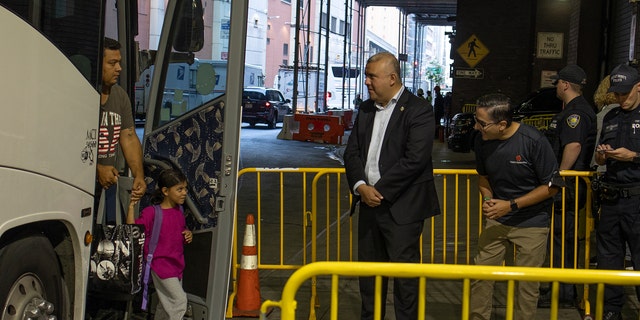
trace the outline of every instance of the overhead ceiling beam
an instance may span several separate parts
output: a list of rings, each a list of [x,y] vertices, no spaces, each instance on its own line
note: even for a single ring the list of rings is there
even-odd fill
[[[457,0],[358,0],[362,6],[372,6],[395,7],[397,8],[406,14],[414,14],[418,23],[429,25],[454,26],[455,24],[455,17],[457,13]]]

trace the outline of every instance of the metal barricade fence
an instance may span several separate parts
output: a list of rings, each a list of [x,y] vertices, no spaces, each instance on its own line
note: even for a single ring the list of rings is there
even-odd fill
[[[302,267],[291,276],[284,287],[281,301],[265,301],[261,308],[262,314],[261,319],[266,319],[265,315],[268,308],[275,307],[281,308],[281,320],[296,320],[297,301],[295,297],[300,287],[309,280],[314,281],[323,276],[330,276],[330,319],[338,319],[339,305],[339,282],[346,277],[373,276],[376,280],[375,290],[376,294],[374,319],[380,319],[383,300],[379,298],[381,291],[382,277],[419,278],[418,319],[424,320],[428,302],[427,294],[427,279],[434,280],[440,279],[462,281],[460,296],[461,305],[460,318],[464,320],[469,318],[471,280],[482,280],[506,282],[507,290],[505,319],[510,320],[514,318],[514,296],[516,281],[552,282],[552,304],[550,310],[550,319],[558,319],[559,278],[564,282],[596,286],[596,306],[595,319],[602,319],[603,313],[604,285],[640,285],[640,273],[631,271],[593,270],[576,270],[518,267],[503,267],[459,265],[383,263],[361,262],[317,262]],[[592,319],[592,315],[586,312],[584,318]]]
[[[552,120],[554,116],[554,114],[544,114],[540,115],[535,115],[522,120],[521,122],[535,127],[539,130],[543,131],[548,129],[548,127]]]
[[[344,176],[344,169],[308,168],[244,168],[238,174],[238,192],[236,205],[237,221],[233,241],[231,280],[231,292],[228,297],[227,318],[233,317],[233,305],[237,290],[238,270],[240,266],[238,262],[241,249],[237,241],[243,236],[245,214],[255,214],[258,260],[258,270],[294,270],[316,260],[318,218],[316,212],[320,211],[324,213],[323,217],[326,221],[336,214],[338,220],[342,219],[340,215],[348,210],[351,198]],[[317,203],[319,188],[324,188],[326,202]],[[319,172],[324,172],[324,178],[321,182],[317,178]],[[340,231],[347,237],[350,229]],[[353,256],[347,258],[353,261]],[[333,208],[334,213],[328,212]],[[264,204],[268,202],[277,204]]]
[[[466,113],[474,113],[476,110],[477,105],[475,104],[464,104],[462,108],[461,112]]]
[[[251,213],[257,216],[256,220],[258,259],[258,270],[296,270],[307,264],[319,261],[354,261],[357,244],[355,233],[358,215],[349,216],[349,211],[352,198],[344,174],[344,168],[288,168],[280,169],[258,168],[248,168],[239,171],[238,198],[236,205],[237,219],[232,264],[232,291],[230,295],[227,316],[231,315],[236,292],[239,254],[238,239],[242,234],[246,214]],[[481,200],[477,186],[477,172],[472,169],[434,169],[434,175],[441,206],[442,214],[426,220],[421,243],[422,263],[459,264],[471,264],[479,234],[482,230]],[[589,231],[584,231],[585,263],[579,266],[587,269],[589,256],[590,234],[593,224],[591,217],[591,191],[589,187],[586,212],[582,217],[576,209],[574,234],[578,235],[578,226],[586,225]],[[579,177],[588,183],[592,172],[563,171],[561,175]],[[316,305],[316,282],[311,285],[311,307]],[[574,242],[575,261],[578,261],[579,240],[577,235]],[[310,319],[315,319],[315,309],[310,307]],[[267,199],[276,205],[265,205]],[[579,203],[568,204],[563,201],[563,207]],[[588,287],[585,287],[585,296],[588,296]],[[551,237],[549,244],[553,242],[553,231]],[[585,308],[589,308],[587,300]]]

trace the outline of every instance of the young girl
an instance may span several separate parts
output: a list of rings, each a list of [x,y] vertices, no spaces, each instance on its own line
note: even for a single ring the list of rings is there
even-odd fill
[[[182,320],[187,307],[187,298],[181,283],[185,265],[183,244],[192,242],[192,232],[186,228],[185,218],[181,209],[187,195],[187,188],[186,177],[178,170],[168,169],[162,171],[157,182],[157,188],[152,196],[151,203],[161,206],[162,214],[162,223],[157,244],[151,264],[151,276],[159,301],[155,313],[155,320]],[[148,252],[153,230],[155,214],[155,206],[149,206],[142,210],[139,218],[134,219],[135,202],[131,201],[127,217],[127,223],[143,224],[145,228],[145,239],[144,252],[145,258]]]

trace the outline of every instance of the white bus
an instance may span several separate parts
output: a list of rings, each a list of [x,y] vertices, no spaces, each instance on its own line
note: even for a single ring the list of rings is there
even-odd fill
[[[318,70],[317,68],[309,69],[299,68],[298,75],[297,97],[296,102],[297,106],[294,108],[295,112],[315,112],[317,105],[324,105],[323,94],[317,94],[318,91],[324,90],[324,70]],[[285,99],[289,99],[293,102],[294,82],[294,69],[292,66],[282,67],[281,65],[274,83],[274,87],[282,93]]]
[[[166,84],[163,101],[173,103],[176,99],[180,99],[181,103],[179,110],[172,110],[172,113],[176,113],[181,114],[194,108],[207,101],[212,100],[226,93],[227,67],[228,61],[222,60],[193,59],[194,61],[170,63],[166,78]],[[145,119],[146,111],[144,108],[149,97],[150,81],[154,68],[155,67],[151,66],[141,73],[138,80],[135,84],[135,112],[136,120],[140,122]],[[264,72],[262,67],[257,65],[245,64],[244,70],[243,87],[255,86],[260,87],[264,87]],[[214,82],[214,87],[211,93],[204,95],[198,92],[200,89],[198,80],[207,77]],[[181,92],[182,96],[176,97],[176,91]]]
[[[344,66],[341,64],[334,64],[329,67],[327,74],[327,89],[326,94],[327,107],[330,109],[353,109],[353,101],[358,93],[362,93],[356,88],[359,88],[358,80],[359,82],[360,69],[354,66]]]
[[[0,39],[2,46],[0,92],[3,115],[0,119],[0,204],[0,303],[3,307],[2,319],[85,319],[89,291],[106,300],[113,296],[92,291],[88,283],[91,247],[95,221],[94,205],[98,116],[100,100],[101,59],[104,36],[118,39],[122,45],[123,65],[120,83],[133,99],[138,46],[150,53],[156,72],[150,83],[143,147],[149,193],[155,186],[154,177],[158,170],[169,167],[181,169],[188,178],[189,194],[185,207],[188,227],[195,232],[193,243],[185,248],[186,268],[183,283],[193,313],[199,319],[224,319],[229,282],[239,141],[240,108],[223,108],[241,104],[247,13],[247,1],[234,1],[227,6],[215,6],[213,15],[231,17],[230,34],[224,47],[228,54],[226,88],[225,94],[181,114],[168,114],[162,105],[168,63],[192,60],[205,43],[202,0],[178,0],[160,1],[164,6],[162,10],[152,9],[158,30],[138,32],[151,25],[148,12],[137,14],[148,1],[122,0],[67,0],[31,1],[0,0]],[[120,212],[128,202],[126,186],[129,171],[123,166],[119,184],[122,188],[116,202]],[[133,38],[138,34],[159,34],[156,48],[142,48],[148,41]],[[198,86],[201,94],[209,94],[214,86],[205,77]]]

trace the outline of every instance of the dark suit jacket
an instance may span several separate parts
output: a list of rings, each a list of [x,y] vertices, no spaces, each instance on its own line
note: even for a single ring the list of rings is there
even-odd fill
[[[392,216],[398,225],[419,221],[440,213],[439,203],[433,178],[432,150],[434,141],[433,134],[435,130],[434,114],[426,99],[419,98],[405,89],[398,100],[390,119],[382,142],[379,163],[380,179],[374,186],[384,197],[383,201],[389,205]],[[362,180],[368,183],[365,172],[365,165],[371,140],[374,120],[377,109],[370,98],[361,104],[354,126],[349,137],[344,155],[344,159],[347,178],[351,191],[356,182]]]

